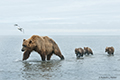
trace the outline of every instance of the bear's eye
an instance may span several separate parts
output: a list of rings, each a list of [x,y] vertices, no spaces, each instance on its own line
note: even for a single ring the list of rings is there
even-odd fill
[[[26,47],[28,46],[24,45],[22,46]]]

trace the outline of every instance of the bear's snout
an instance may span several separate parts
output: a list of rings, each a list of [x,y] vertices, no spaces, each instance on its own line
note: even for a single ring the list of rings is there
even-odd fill
[[[20,50],[23,52],[26,50],[22,49]]]

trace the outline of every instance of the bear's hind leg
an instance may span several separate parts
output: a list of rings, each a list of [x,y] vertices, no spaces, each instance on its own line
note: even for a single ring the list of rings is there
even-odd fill
[[[47,55],[47,60],[51,60],[50,59],[53,53],[51,53]]]
[[[62,59],[60,60],[64,60],[64,56],[62,55],[60,51],[55,50],[54,53],[56,55],[60,57]]]

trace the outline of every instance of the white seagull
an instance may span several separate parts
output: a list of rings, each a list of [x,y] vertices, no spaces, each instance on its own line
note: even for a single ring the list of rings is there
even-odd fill
[[[15,24],[13,25],[18,27],[18,31],[19,30],[24,33],[24,29],[19,26],[17,25],[19,24]]]

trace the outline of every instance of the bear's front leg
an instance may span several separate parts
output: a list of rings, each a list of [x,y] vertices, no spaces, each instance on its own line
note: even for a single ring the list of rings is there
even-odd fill
[[[29,51],[25,51],[23,55],[23,60],[24,60],[28,59],[31,52]]]

